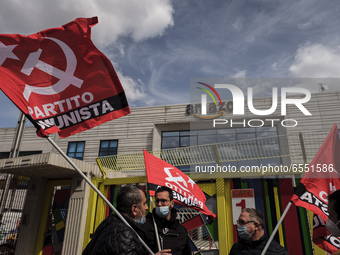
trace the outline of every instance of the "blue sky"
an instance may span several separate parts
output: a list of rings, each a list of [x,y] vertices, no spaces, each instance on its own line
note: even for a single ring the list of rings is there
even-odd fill
[[[121,80],[131,107],[185,103],[190,102],[190,78],[317,78],[315,84],[311,83],[303,86],[314,92],[318,91],[317,82],[323,82],[323,78],[340,78],[340,16],[340,3],[336,0],[325,1],[315,0],[190,0],[126,0],[122,1],[108,0],[62,0],[58,1],[44,0],[17,0],[8,2],[0,8],[0,33],[18,34],[31,34],[47,28],[60,26],[78,17],[87,17],[98,16],[99,22],[92,30],[92,39],[98,48],[110,58]],[[15,127],[19,112],[1,91],[0,94],[0,127]],[[256,92],[258,96],[271,91],[270,85],[260,87]],[[329,85],[331,91],[338,91],[340,86],[335,82]]]

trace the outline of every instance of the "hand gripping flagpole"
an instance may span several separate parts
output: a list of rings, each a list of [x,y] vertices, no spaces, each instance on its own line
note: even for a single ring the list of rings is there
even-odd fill
[[[93,189],[116,214],[119,218],[121,220],[135,232],[139,240],[142,244],[147,250],[150,254],[155,255],[152,251],[147,245],[141,238],[138,234],[125,219],[110,202],[96,187],[86,176],[74,163],[59,147],[49,136],[45,136],[45,137],[57,150],[72,166],[83,178]]]

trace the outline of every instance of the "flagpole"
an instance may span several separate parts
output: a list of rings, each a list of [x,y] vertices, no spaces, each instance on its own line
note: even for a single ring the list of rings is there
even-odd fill
[[[264,255],[266,252],[278,229],[289,210],[292,204],[292,201],[290,201],[287,206],[280,219],[272,233],[265,246],[261,254],[262,255]]]
[[[152,215],[153,221],[155,232],[155,236],[157,241],[158,251],[161,251],[161,247],[159,239],[159,235],[157,225],[155,221],[155,218],[153,214],[153,210],[154,206],[153,203],[152,198],[150,195],[150,199],[152,210]]]
[[[261,254],[262,255],[264,255],[265,254],[277,231],[282,222],[289,210],[292,204],[292,201],[290,201],[286,207],[286,208],[281,217],[272,233],[265,246]],[[296,186],[295,177],[293,174],[292,179],[292,185],[294,189]]]
[[[116,214],[119,218],[121,220],[135,232],[139,240],[151,255],[155,255],[152,251],[147,245],[141,238],[138,234],[125,219],[110,202],[96,187],[87,177],[74,163],[60,148],[49,136],[45,136],[45,137],[57,150],[71,165],[82,177],[93,189]]]

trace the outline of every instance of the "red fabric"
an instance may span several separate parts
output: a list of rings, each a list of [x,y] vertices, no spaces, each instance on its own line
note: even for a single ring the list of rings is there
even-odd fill
[[[191,207],[205,214],[214,218],[217,216],[209,211],[205,204],[206,199],[204,194],[200,188],[191,178],[186,175],[180,170],[176,168],[168,163],[158,158],[143,150],[144,154],[145,162],[146,172],[149,188],[149,192],[150,196],[154,196],[156,191],[159,186],[166,186],[172,189],[174,197],[175,202],[179,204],[187,207]]]
[[[304,207],[318,215],[326,222],[328,217],[327,205],[328,203],[327,196],[336,190],[340,189],[340,180],[337,171],[340,171],[340,143],[337,125],[334,125],[318,152],[312,161],[308,168],[308,172],[305,173],[296,191],[291,200],[295,205]],[[330,235],[328,236],[323,236],[324,240],[322,242],[320,235],[320,230],[314,230],[313,236],[317,239],[313,240],[320,248],[327,250],[327,252],[334,253],[338,248],[326,241],[328,239],[339,239]],[[320,163],[322,167],[326,165],[325,171],[316,172]],[[325,229],[322,230],[325,234]],[[328,171],[332,169],[335,171]]]
[[[0,88],[17,106],[24,114],[29,114],[40,129],[37,135],[42,136],[58,132],[61,138],[81,132],[113,119],[118,118],[131,113],[123,89],[116,73],[109,59],[95,47],[91,40],[91,27],[97,23],[97,17],[92,18],[79,18],[61,27],[48,29],[28,36],[16,34],[0,34]]]
[[[285,216],[284,221],[285,232],[290,234],[286,235],[287,250],[290,255],[299,255],[303,254],[302,244],[296,240],[300,240],[300,234],[298,218],[296,212],[296,207],[293,203],[290,209]],[[282,208],[286,208],[293,194],[292,179],[281,179],[280,177],[279,182],[280,192],[281,198]]]
[[[182,224],[187,230],[188,231],[192,230],[201,226],[205,225],[203,220],[201,216],[199,215],[198,215],[194,217],[182,223]]]
[[[329,232],[325,226],[325,223],[321,217],[317,215],[314,215],[313,220],[313,242],[319,247],[324,250],[328,251],[332,251],[332,253],[337,250],[340,249],[340,241],[338,237],[333,236],[329,234]]]

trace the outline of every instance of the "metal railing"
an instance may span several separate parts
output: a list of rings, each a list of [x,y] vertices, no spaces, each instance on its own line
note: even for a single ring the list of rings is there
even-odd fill
[[[302,158],[317,154],[316,153],[329,133],[325,131],[314,131],[316,132],[293,133],[287,135],[283,135],[246,140],[228,142],[194,146],[183,147],[149,152],[153,155],[160,158],[176,167],[192,165],[230,162],[252,160],[257,159],[280,158],[289,158],[291,162],[297,162],[304,163]],[[97,158],[97,163],[105,172],[116,171],[143,170],[145,167],[143,153],[138,153],[134,154],[129,154],[101,157]],[[303,151],[302,146],[304,147],[305,151]]]

